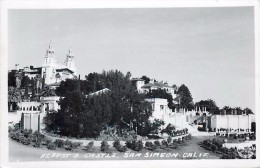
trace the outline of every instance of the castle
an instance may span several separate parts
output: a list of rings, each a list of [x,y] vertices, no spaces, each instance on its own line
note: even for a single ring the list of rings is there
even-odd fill
[[[69,50],[65,60],[64,64],[58,63],[55,58],[54,51],[51,45],[49,45],[48,50],[47,48],[42,68],[41,77],[45,79],[45,84],[49,84],[58,83],[64,80],[69,79],[76,77],[77,71],[76,69],[74,56],[72,55],[72,51],[70,48]]]
[[[46,53],[44,58],[44,62],[41,67],[32,67],[34,66],[25,67],[21,69],[16,68],[16,70],[11,70],[16,73],[16,84],[19,88],[19,86],[21,82],[21,76],[25,76],[29,77],[29,79],[41,78],[44,80],[44,84],[50,85],[57,84],[67,79],[72,79],[77,77],[77,72],[75,64],[75,59],[71,49],[70,48],[67,54],[66,53],[66,58],[64,63],[60,63],[56,61],[55,56],[55,52],[53,48],[50,43],[46,51]],[[18,64],[15,65],[18,66]]]

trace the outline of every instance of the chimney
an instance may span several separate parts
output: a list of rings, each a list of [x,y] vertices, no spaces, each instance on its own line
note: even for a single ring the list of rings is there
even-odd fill
[[[15,67],[18,72],[19,69],[19,64],[15,64]]]

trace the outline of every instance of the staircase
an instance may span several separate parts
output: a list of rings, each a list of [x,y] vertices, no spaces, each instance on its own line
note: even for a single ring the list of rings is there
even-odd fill
[[[198,131],[197,126],[198,125],[193,125],[193,126],[188,123],[185,123],[185,127],[187,128],[189,133],[191,133],[192,136],[209,136],[213,135],[208,133],[209,132],[204,132]]]

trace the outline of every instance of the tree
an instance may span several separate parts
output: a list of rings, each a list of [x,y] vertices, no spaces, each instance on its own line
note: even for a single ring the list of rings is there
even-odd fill
[[[56,96],[55,90],[50,88],[51,87],[47,85],[46,84],[39,95],[42,96],[46,97],[51,96]]]
[[[184,108],[190,110],[192,110],[194,107],[193,99],[191,94],[188,88],[188,87],[183,84],[179,87],[179,88],[177,92],[177,96],[179,97],[179,105],[180,107],[178,108]]]
[[[47,129],[52,130],[57,130],[61,135],[87,137],[98,137],[101,131],[109,127],[117,127],[120,134],[123,129],[130,129],[128,124],[133,123],[133,127],[137,134],[144,134],[143,128],[145,123],[147,123],[149,118],[152,114],[151,105],[144,100],[145,96],[137,92],[130,79],[131,75],[130,73],[124,74],[117,70],[112,70],[107,72],[103,71],[102,73],[92,73],[86,76],[86,80],[81,81],[79,80],[67,80],[61,83],[61,85],[56,89],[56,93],[63,98],[60,99],[60,110],[58,110],[57,114],[47,114],[45,121]],[[88,94],[103,88],[108,88],[110,91],[86,97],[86,93]]]
[[[145,80],[145,84],[149,83],[151,79],[148,77],[144,75],[140,78],[144,80]]]
[[[17,108],[17,106],[18,108],[17,103],[21,101],[21,94],[20,90],[16,89],[17,88],[10,86],[12,87],[8,87],[8,107],[10,111],[11,111]]]
[[[8,86],[16,87],[16,78],[15,74],[16,76],[16,71],[10,71],[12,72],[8,72]]]
[[[243,114],[243,110],[239,107],[234,108],[236,109],[232,109],[235,110],[237,115],[242,115]]]
[[[84,112],[84,107],[83,98],[81,94],[77,91],[69,93],[68,92],[65,98],[61,98],[59,105],[60,105],[60,110],[57,111],[59,112],[47,113],[45,120],[44,118],[44,122],[46,125],[46,130],[51,131],[49,130],[58,131],[63,135],[68,136],[72,136],[76,137],[81,134],[80,133],[81,129],[82,131],[81,125],[86,118]],[[89,127],[91,126],[90,124]]]
[[[32,101],[35,100],[36,95],[35,94],[35,86],[36,88],[35,84],[36,86],[35,79],[33,79],[31,80],[32,84],[31,83],[32,87],[31,85],[32,94],[31,99]]]
[[[224,106],[222,110],[224,114],[225,112],[228,116],[229,115],[232,113],[232,108],[228,106]]]
[[[64,96],[68,93],[72,92],[79,89],[79,82],[80,82],[79,80],[71,79],[66,79],[66,80],[61,82],[58,88],[56,88],[55,93],[59,96]]]
[[[28,99],[29,93],[29,84],[30,80],[28,76],[23,76],[21,82],[21,87],[25,89],[24,95],[24,99]]]
[[[206,109],[209,113],[214,114],[219,114],[219,108],[216,104],[215,101],[211,100],[213,99],[208,99],[206,100],[202,100],[198,102],[195,103],[195,106],[200,108],[202,107],[206,107]]]
[[[165,124],[164,121],[157,119],[152,120],[154,121],[147,120],[147,122],[145,122],[141,125],[143,126],[138,127],[138,134],[142,136],[145,136],[153,134],[154,136],[154,134],[157,135],[161,132],[161,127]]]
[[[254,114],[252,110],[250,108],[246,107],[243,111],[245,111],[243,112],[247,114],[246,115],[250,114]]]

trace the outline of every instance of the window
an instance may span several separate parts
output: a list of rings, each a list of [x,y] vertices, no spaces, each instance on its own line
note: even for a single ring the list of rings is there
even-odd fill
[[[163,110],[164,108],[164,106],[162,105],[160,105],[160,109]]]
[[[154,104],[152,104],[152,111],[154,111]]]

